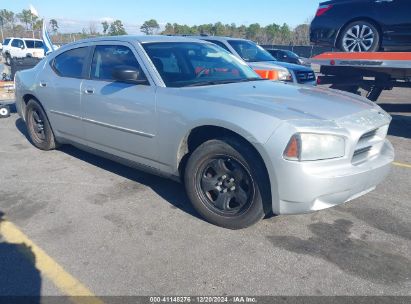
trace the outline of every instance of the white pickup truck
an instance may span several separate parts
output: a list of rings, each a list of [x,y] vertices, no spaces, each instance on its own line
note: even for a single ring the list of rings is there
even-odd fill
[[[3,43],[3,48],[2,53],[7,65],[11,65],[12,58],[20,58],[29,57],[42,58],[45,56],[44,45],[43,41],[38,39],[18,38],[10,37],[12,38],[6,38]]]

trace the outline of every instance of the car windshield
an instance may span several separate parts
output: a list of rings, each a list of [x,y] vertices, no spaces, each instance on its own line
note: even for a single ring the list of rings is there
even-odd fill
[[[157,43],[146,43],[142,45],[158,71],[167,87],[181,87],[211,85],[249,81],[262,80],[248,65],[223,49],[217,46],[210,44],[191,42],[161,42]]]
[[[285,54],[290,58],[295,59],[299,59],[298,55],[290,51],[284,51]]]
[[[45,47],[44,46],[43,42],[42,41],[32,40],[25,40],[26,45],[28,49],[41,48]]]
[[[249,62],[260,62],[273,61],[277,61],[272,55],[260,46],[250,41],[244,40],[230,40],[229,43],[236,51],[244,61]]]
[[[3,43],[4,46],[8,45],[11,39],[5,39]]]

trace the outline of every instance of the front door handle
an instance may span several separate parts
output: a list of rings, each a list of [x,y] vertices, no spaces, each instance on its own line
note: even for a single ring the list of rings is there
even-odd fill
[[[40,82],[40,87],[44,87],[42,88],[47,87],[47,83],[45,82]]]
[[[395,1],[393,0],[375,0],[375,3],[389,3]]]
[[[85,89],[84,93],[88,95],[90,95],[94,94],[94,89],[90,88],[86,89]]]

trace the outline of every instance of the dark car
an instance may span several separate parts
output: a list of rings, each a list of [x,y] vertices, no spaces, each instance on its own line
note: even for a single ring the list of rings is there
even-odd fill
[[[281,81],[292,82],[297,84],[316,85],[316,79],[315,72],[310,67],[298,65],[286,62],[279,61],[264,49],[254,42],[249,40],[236,38],[215,36],[192,36],[190,37],[195,38],[213,43],[221,47],[237,57],[238,58],[243,60],[251,67],[255,70],[275,69],[279,67],[284,69],[285,73],[283,79],[279,78]]]
[[[411,0],[334,0],[321,3],[317,11],[316,16],[311,24],[310,39],[313,44],[323,46],[336,47],[345,52],[368,52],[379,51],[380,49],[389,50],[411,50]]]
[[[307,65],[305,60],[297,55],[297,54],[293,52],[288,50],[274,49],[267,49],[268,52],[275,58],[279,61],[284,62],[301,65]]]

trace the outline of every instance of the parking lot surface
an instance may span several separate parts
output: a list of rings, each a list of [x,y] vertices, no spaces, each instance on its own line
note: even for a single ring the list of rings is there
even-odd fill
[[[389,137],[396,149],[396,162],[388,179],[373,192],[343,206],[308,215],[272,217],[246,230],[230,231],[213,226],[200,219],[190,206],[182,185],[120,165],[67,146],[53,152],[42,152],[33,147],[28,140],[24,123],[15,113],[9,118],[0,120],[0,215],[12,223],[70,275],[96,295],[367,295],[411,295],[411,90],[397,90],[385,93],[379,102],[394,118]],[[39,268],[35,250],[26,244],[10,244],[4,236],[0,241],[0,270],[0,295],[63,295],[67,292],[54,276]],[[6,230],[0,222],[0,234]]]

